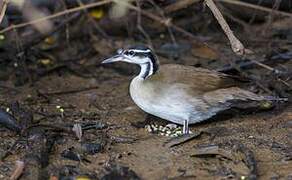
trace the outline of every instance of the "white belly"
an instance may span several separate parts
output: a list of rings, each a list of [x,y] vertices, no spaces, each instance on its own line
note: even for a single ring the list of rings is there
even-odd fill
[[[198,104],[204,103],[200,100],[195,98],[188,95],[178,87],[169,87],[157,94],[153,91],[153,87],[144,87],[142,83],[143,83],[143,79],[136,78],[132,80],[130,87],[130,94],[133,100],[143,111],[174,123],[181,124],[186,120],[188,120],[190,124],[196,123],[208,118],[212,116],[210,113],[206,114],[204,113],[195,106]]]

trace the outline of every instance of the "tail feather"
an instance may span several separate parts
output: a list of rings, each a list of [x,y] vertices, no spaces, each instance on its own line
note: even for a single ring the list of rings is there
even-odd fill
[[[289,100],[288,98],[283,98],[271,96],[264,96],[265,100],[270,101],[280,101],[285,102]]]

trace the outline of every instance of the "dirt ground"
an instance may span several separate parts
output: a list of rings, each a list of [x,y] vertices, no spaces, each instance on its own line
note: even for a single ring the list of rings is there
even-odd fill
[[[232,50],[228,40],[207,6],[199,2],[195,5],[178,9],[168,6],[182,1],[166,1],[158,0],[153,4],[147,2],[138,8],[138,2],[134,9],[145,8],[145,12],[126,8],[122,10],[126,15],[114,20],[109,18],[113,7],[107,4],[88,9],[73,10],[69,15],[69,8],[79,7],[81,1],[67,7],[65,1],[60,1],[61,5],[54,8],[53,14],[61,10],[68,12],[49,20],[53,22],[51,31],[43,34],[35,31],[35,24],[22,26],[17,29],[1,31],[0,38],[0,180],[5,180],[20,173],[20,180],[40,179],[61,180],[76,180],[99,179],[103,180],[128,179],[134,180],[141,179],[151,180],[208,179],[292,180],[292,105],[291,101],[292,67],[292,50],[291,11],[285,3],[283,10],[291,19],[278,17],[273,5],[269,17],[267,11],[257,16],[254,9],[246,14],[247,7],[233,6],[227,11],[228,6],[219,3],[235,35],[253,53],[243,57],[236,56]],[[289,98],[288,103],[276,102],[275,107],[262,110],[255,108],[245,112],[233,111],[227,114],[191,126],[192,135],[173,138],[147,131],[145,126],[150,125],[165,126],[170,122],[148,115],[138,108],[131,99],[128,88],[132,78],[139,72],[139,68],[133,65],[120,63],[105,65],[100,65],[101,61],[114,54],[116,49],[142,43],[152,44],[161,64],[171,63],[188,65],[216,70],[238,76],[238,80],[249,80],[244,87],[259,94]],[[20,15],[8,14],[7,25],[28,21]],[[251,66],[236,67],[253,62]],[[169,12],[165,14],[159,11],[164,9]],[[144,16],[139,23],[139,15]]]
[[[131,78],[135,75],[124,75],[117,72],[113,67],[94,67],[98,77],[84,78],[69,72],[56,72],[41,78],[32,85],[25,85],[17,88],[17,91],[7,90],[0,95],[2,107],[9,107],[9,103],[17,101],[27,110],[33,112],[34,122],[39,122],[45,124],[55,124],[60,127],[69,124],[95,122],[105,123],[108,127],[102,130],[91,129],[83,132],[82,141],[78,140],[74,134],[62,133],[61,137],[56,142],[49,156],[49,164],[45,169],[51,179],[55,176],[59,177],[64,166],[76,169],[73,174],[70,170],[67,175],[77,176],[84,175],[95,178],[102,178],[111,170],[105,170],[113,165],[124,167],[128,167],[130,172],[134,171],[139,178],[144,179],[253,179],[257,177],[261,179],[292,179],[292,110],[292,104],[280,105],[272,110],[261,112],[237,115],[230,118],[224,118],[209,121],[191,126],[192,132],[201,134],[189,141],[171,148],[167,142],[171,138],[147,132],[144,127],[140,128],[134,125],[143,124],[147,115],[139,109],[130,98],[128,88]],[[14,168],[15,160],[23,159],[29,148],[25,146],[25,141],[20,141],[17,146],[12,149],[11,153],[0,165],[0,179],[6,179],[10,176]],[[100,152],[89,154],[77,151],[89,161],[78,161],[70,160],[61,156],[62,152],[73,147],[77,149],[84,142],[99,142],[104,140],[104,146]],[[20,136],[1,128],[1,157]],[[162,120],[152,120],[151,123],[168,124]],[[64,110],[62,115],[57,106],[61,106]],[[135,176],[130,176],[124,179],[135,179]],[[12,83],[6,80],[6,85]]]

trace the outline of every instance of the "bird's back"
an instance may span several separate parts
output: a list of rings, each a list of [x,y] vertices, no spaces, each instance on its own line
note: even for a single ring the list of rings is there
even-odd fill
[[[187,85],[188,89],[194,93],[197,94],[205,93],[211,91],[222,88],[226,88],[236,86],[238,86],[240,83],[236,81],[230,76],[225,74],[210,70],[201,68],[196,68],[191,66],[187,66],[175,64],[164,64],[166,65],[161,65],[158,72],[144,81],[145,85],[148,83],[153,84],[168,85],[175,85],[182,84]]]

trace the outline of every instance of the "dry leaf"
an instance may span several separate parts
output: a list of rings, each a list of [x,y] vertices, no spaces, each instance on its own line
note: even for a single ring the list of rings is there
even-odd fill
[[[192,54],[193,55],[197,57],[209,59],[214,60],[214,59],[218,59],[219,56],[218,55],[214,50],[206,46],[195,46],[197,47],[193,47],[191,52]]]

